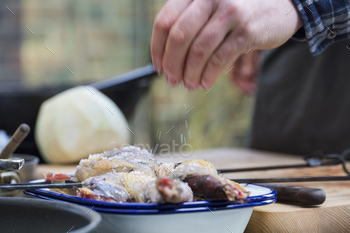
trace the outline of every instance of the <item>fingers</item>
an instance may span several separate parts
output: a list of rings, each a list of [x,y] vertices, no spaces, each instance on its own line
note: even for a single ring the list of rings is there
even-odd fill
[[[163,59],[163,55],[165,50],[166,43],[170,29],[177,19],[186,8],[193,0],[168,0],[162,9],[158,14],[155,20],[153,30],[151,44],[151,51],[153,63],[155,70],[159,73],[163,71],[162,63]]]
[[[232,80],[235,84],[242,92],[247,93],[254,93],[256,88],[256,74],[251,74],[248,76],[245,75],[238,72],[237,71],[238,75],[235,74],[232,78]],[[236,66],[235,67],[236,69]]]
[[[235,62],[231,71],[230,69],[227,74],[229,75],[232,81],[236,82],[237,79],[240,79],[241,75],[239,74],[241,74],[241,70],[243,65],[243,55],[241,55]]]
[[[217,10],[199,34],[192,44],[189,50],[186,62],[184,76],[184,82],[190,90],[196,89],[200,83],[202,73],[207,61],[220,44],[225,38],[232,28],[232,22],[235,16],[232,10]]]
[[[174,85],[182,81],[184,73],[184,67],[187,54],[190,46],[193,40],[200,31],[202,27],[206,24],[211,14],[212,10],[212,1],[193,1],[187,8],[179,17],[171,28],[167,39],[166,46],[163,59],[163,64],[164,72],[169,83]],[[186,86],[186,83],[183,84]]]
[[[260,50],[256,50],[258,51],[253,51],[247,54],[244,54],[240,56],[237,60],[234,65],[235,66],[231,73],[231,78],[233,82],[237,85],[240,90],[246,93],[254,93],[256,88],[256,81],[258,70],[259,63],[261,52]]]
[[[239,30],[234,30],[236,31],[231,32],[219,47],[213,54],[209,59],[205,67],[202,75],[200,84],[203,89],[208,89],[213,86],[215,81],[223,69],[229,65],[234,63],[237,59],[242,53],[242,51],[246,51],[246,43],[243,38]],[[230,68],[232,67],[227,67]]]
[[[249,94],[253,94],[255,92],[256,88],[255,80],[244,80],[238,79],[240,80],[236,80],[235,83],[240,90],[244,93]]]

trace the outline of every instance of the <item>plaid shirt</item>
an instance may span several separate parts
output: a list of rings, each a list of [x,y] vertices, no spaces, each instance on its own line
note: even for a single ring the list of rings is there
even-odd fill
[[[304,24],[303,27],[291,38],[301,41],[307,41],[311,52],[314,55],[318,55],[329,45],[335,42],[350,38],[350,0],[293,0],[294,3],[301,17]],[[349,42],[349,50],[350,46]]]

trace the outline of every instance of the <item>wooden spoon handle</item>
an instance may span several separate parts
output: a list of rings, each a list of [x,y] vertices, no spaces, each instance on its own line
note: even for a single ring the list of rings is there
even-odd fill
[[[14,152],[30,131],[30,127],[26,124],[21,124],[12,136],[9,142],[1,152],[0,155],[0,159],[8,159],[13,152]]]
[[[295,204],[306,205],[319,205],[323,203],[326,199],[326,193],[321,189],[310,188],[304,187],[288,186],[284,185],[272,184],[261,184],[264,186],[272,188],[276,190],[277,192],[277,202],[286,202]]]

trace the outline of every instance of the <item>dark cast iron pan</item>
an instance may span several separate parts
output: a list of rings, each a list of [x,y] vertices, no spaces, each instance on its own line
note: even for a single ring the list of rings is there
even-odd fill
[[[101,222],[101,218],[100,214],[88,208],[68,203],[27,198],[18,198],[2,197],[0,200],[0,232],[33,233],[45,232],[56,233],[68,232],[73,233],[79,233],[94,232],[100,223]]]

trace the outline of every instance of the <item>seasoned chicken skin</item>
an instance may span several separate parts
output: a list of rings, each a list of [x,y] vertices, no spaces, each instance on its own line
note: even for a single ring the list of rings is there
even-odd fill
[[[112,172],[127,172],[139,165],[145,165],[153,169],[154,172],[156,173],[161,165],[158,161],[154,159],[154,156],[145,149],[141,149],[137,147],[130,146],[119,149],[114,149],[110,151],[106,152],[100,154],[90,155],[88,159],[82,159],[77,167],[75,174],[76,181],[83,181],[90,177],[97,176]]]
[[[178,180],[175,181],[168,178],[163,178],[147,177],[138,172],[136,173],[110,173],[100,176],[89,178],[83,182],[84,187],[78,190],[78,196],[80,197],[111,202],[135,202],[146,203],[150,202],[155,203],[180,203],[193,200],[192,192],[188,185]]]
[[[191,201],[193,201],[193,194],[190,187],[185,183],[181,181],[177,180],[173,180],[169,178],[164,177],[162,178],[157,178],[155,182],[151,181],[145,186],[147,187],[142,194],[143,202],[160,203],[181,203]]]
[[[214,166],[209,161],[198,159],[194,159],[179,163],[160,163],[147,150],[132,146],[120,148],[99,154],[90,155],[88,159],[81,160],[74,174],[57,174],[47,173],[45,177],[47,181],[64,180],[69,179],[76,182],[83,182],[83,187],[76,192],[79,197],[111,202],[170,203],[180,203],[195,200],[224,200],[233,201],[245,199],[248,195],[245,189],[239,185],[229,180],[219,176]]]
[[[212,164],[206,161],[202,160],[192,160],[179,164],[172,172],[172,179],[179,179],[187,183],[191,188],[194,194],[194,199],[215,200],[227,200],[232,201],[245,199],[249,195],[245,189],[233,182],[218,175],[216,170]]]
[[[114,174],[110,173],[104,175],[93,177],[86,179],[83,183],[83,187],[77,191],[77,196],[80,197],[97,200],[111,202],[126,202],[132,200],[131,196],[128,192],[123,185],[123,178],[120,172]]]

